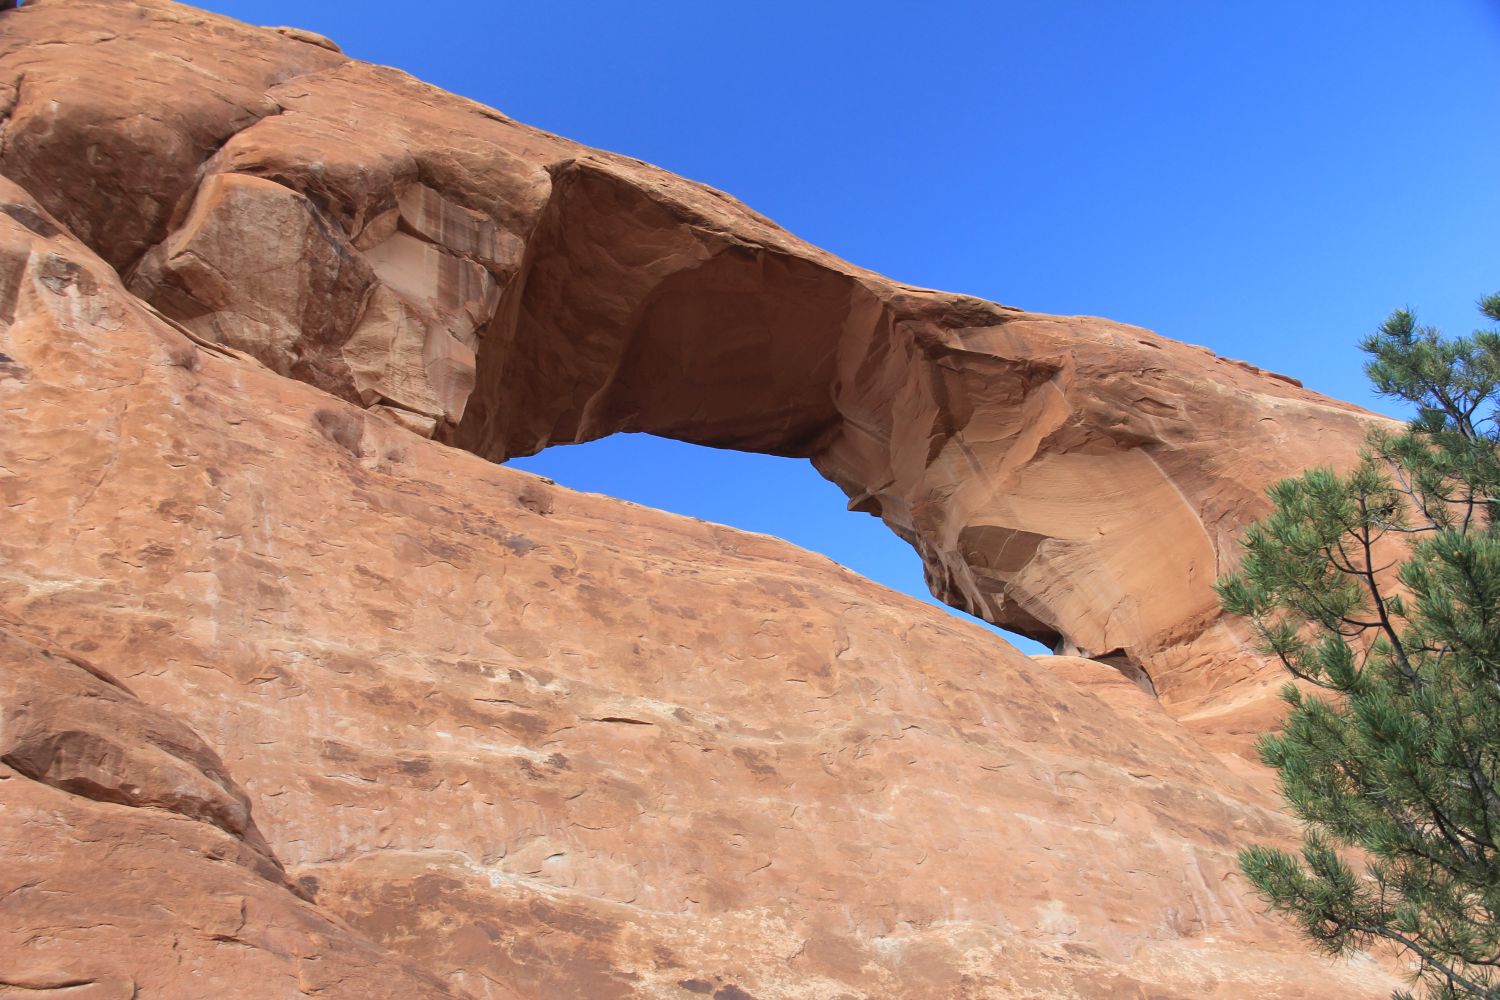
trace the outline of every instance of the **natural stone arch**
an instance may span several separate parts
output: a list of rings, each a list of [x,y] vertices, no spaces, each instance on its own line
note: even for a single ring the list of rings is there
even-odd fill
[[[849,508],[875,514],[920,553],[933,594],[957,608],[1061,650],[1108,658],[1130,676],[1144,675],[1182,715],[1197,711],[1227,682],[1255,673],[1239,637],[1223,629],[1209,584],[1220,573],[1239,527],[1262,509],[1260,491],[1268,481],[1357,438],[1364,420],[1351,408],[1323,400],[1292,382],[1134,328],[1095,319],[1039,316],[965,297],[898,285],[807,248],[755,238],[631,173],[589,158],[552,166],[550,195],[507,303],[481,346],[476,387],[454,442],[497,460],[622,431],[643,431],[700,444],[807,458],[850,497]],[[1269,450],[1255,438],[1270,428],[1286,451]],[[1286,438],[1281,420],[1305,420],[1301,435]]]
[[[1268,676],[1220,617],[1209,585],[1233,554],[1238,529],[1264,510],[1264,485],[1307,465],[1352,456],[1370,416],[1255,368],[1127,326],[1093,318],[1046,316],[890,281],[809,246],[727,196],[633,160],[585,149],[385,69],[352,62],[324,48],[275,35],[278,56],[217,80],[214,93],[167,92],[141,136],[111,128],[106,64],[90,80],[53,79],[38,65],[10,103],[0,170],[48,197],[47,207],[117,267],[136,293],[195,334],[244,349],[268,366],[494,460],[627,429],[707,444],[805,457],[848,494],[850,508],[875,514],[920,552],[932,592],[950,604],[1068,651],[1114,656],[1149,674],[1168,709],[1206,731],[1238,734],[1259,727],[1269,711]],[[108,191],[73,151],[93,141],[112,166]],[[258,230],[230,224],[242,212],[272,214],[286,225]],[[303,270],[276,269],[290,232]],[[62,85],[80,98],[57,106],[37,96]]]

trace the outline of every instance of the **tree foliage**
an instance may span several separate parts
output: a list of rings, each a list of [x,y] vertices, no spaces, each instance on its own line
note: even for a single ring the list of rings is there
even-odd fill
[[[1305,825],[1301,856],[1261,845],[1241,852],[1240,867],[1272,909],[1291,917],[1324,951],[1341,956],[1384,940],[1404,948],[1413,962],[1413,984],[1430,998],[1500,998],[1500,519],[1500,332],[1485,329],[1465,338],[1445,338],[1402,309],[1360,345],[1370,358],[1365,370],[1380,394],[1412,404],[1417,416],[1402,429],[1373,432],[1360,462],[1344,475],[1322,467],[1272,486],[1273,513],[1246,531],[1240,570],[1216,584],[1225,609],[1248,620],[1265,652],[1274,655],[1297,680],[1282,691],[1290,709],[1283,729],[1257,744],[1261,760],[1277,770],[1285,798]],[[1481,313],[1500,322],[1500,294],[1480,300]]]

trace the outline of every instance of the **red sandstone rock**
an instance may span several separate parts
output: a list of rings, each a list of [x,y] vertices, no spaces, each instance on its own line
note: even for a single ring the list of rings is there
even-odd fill
[[[78,658],[48,652],[16,637],[14,622],[0,625],[0,970],[0,997],[51,995],[107,1000],[138,997],[291,996],[331,991],[336,995],[402,998],[457,995],[436,977],[376,946],[313,906],[292,886],[251,818],[248,795],[229,779],[220,758],[178,719],[140,702],[118,681]]]
[[[851,508],[878,515],[921,553],[934,593],[955,606],[1068,651],[1117,658],[1148,674],[1167,708],[1221,748],[1242,751],[1276,714],[1277,671],[1245,655],[1243,636],[1220,620],[1209,584],[1234,557],[1237,531],[1265,509],[1264,486],[1311,463],[1349,460],[1371,416],[1250,366],[1107,320],[1045,316],[891,282],[810,247],[725,195],[642,164],[538,132],[394,71],[345,59],[316,39],[246,27],[162,1],[43,0],[11,15],[0,53],[1,107],[10,107],[0,165],[124,275],[133,291],[199,335],[250,353],[268,366],[496,460],[627,429],[715,445],[805,456],[849,494]]]
[[[0,991],[84,983],[99,996],[144,996],[797,997],[1375,998],[1393,985],[1377,965],[1331,967],[1260,911],[1232,870],[1239,845],[1293,836],[1262,774],[1220,756],[1270,720],[1269,675],[1216,613],[1208,588],[1267,482],[1310,461],[1347,460],[1368,416],[1251,368],[1105,320],[1048,317],[889,282],[812,249],[716,191],[537,132],[295,32],[251,28],[162,1],[36,0],[0,21],[0,316],[0,625],[0,717]],[[716,445],[803,455],[920,550],[936,592],[960,607],[1104,659],[1027,660],[999,640],[783,543],[567,490],[484,461],[622,430],[647,430]]]

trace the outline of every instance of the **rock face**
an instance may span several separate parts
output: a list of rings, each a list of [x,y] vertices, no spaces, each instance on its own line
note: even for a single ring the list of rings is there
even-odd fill
[[[78,997],[335,996],[846,998],[1357,998],[1390,992],[1380,966],[1329,966],[1261,912],[1232,872],[1239,845],[1294,835],[1262,776],[1225,754],[1268,720],[1267,674],[1215,613],[1209,588],[1266,482],[1312,461],[1346,461],[1368,415],[1232,361],[1105,320],[1049,317],[890,282],[812,249],[717,191],[535,131],[292,29],[258,29],[161,1],[34,0],[0,19],[0,487],[0,995],[66,988]],[[921,551],[935,591],[956,605],[1087,656],[1033,662],[991,636],[778,541],[572,492],[488,461],[626,429],[806,458]]]
[[[310,904],[308,894],[293,884],[250,816],[249,796],[229,779],[221,759],[178,719],[142,703],[119,681],[73,655],[49,652],[17,637],[26,629],[6,620],[0,623],[0,847],[5,853],[0,868],[0,997],[68,996],[100,1000],[127,1000],[134,997],[292,996],[330,991],[337,995],[378,997],[459,996],[437,977],[413,968]]]

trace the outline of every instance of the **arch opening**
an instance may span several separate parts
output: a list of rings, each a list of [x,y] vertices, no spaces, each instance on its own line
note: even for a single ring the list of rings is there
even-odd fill
[[[994,411],[1014,426],[985,431],[1013,441],[1022,433],[1034,401],[1060,369],[1055,359],[963,349],[956,331],[998,329],[1018,314],[992,303],[913,288],[898,288],[789,238],[764,219],[749,219],[755,238],[726,229],[713,214],[733,205],[712,199],[678,199],[614,167],[582,157],[550,166],[549,196],[495,312],[477,338],[471,391],[461,417],[437,436],[498,462],[628,432],[759,455],[805,459],[844,495],[844,508],[874,515],[918,556],[927,585],[918,589],[905,572],[885,575],[895,587],[1055,646],[1065,638],[1043,594],[1006,568],[988,568],[965,553],[957,536],[971,508],[1003,488],[962,435],[975,410]],[[797,541],[794,523],[770,532]],[[871,546],[889,551],[893,541],[882,537]]]
[[[1222,479],[1182,445],[1193,429],[1181,379],[1150,386],[1164,345],[1099,321],[1038,316],[973,298],[893,283],[808,246],[719,193],[664,178],[649,168],[576,149],[497,189],[463,184],[446,163],[418,157],[383,196],[364,179],[335,198],[323,172],[218,170],[199,186],[183,223],[145,257],[129,280],[135,293],[200,336],[227,344],[423,434],[497,462],[632,431],[745,453],[804,458],[845,495],[848,509],[872,514],[917,553],[929,592],[947,605],[1060,650],[1117,651],[1139,666],[1165,648],[1195,641],[1216,619],[1207,583],[1225,538],[1219,510],[1199,510],[1190,497],[1219,497]],[[285,218],[276,238],[246,248],[244,219]],[[227,144],[214,161],[227,168],[261,147]],[[899,573],[889,582],[925,597]],[[1149,570],[1168,552],[1171,572]],[[267,287],[267,270],[290,276]]]
[[[855,516],[844,507],[842,492],[806,462],[775,456],[704,447],[644,433],[620,433],[577,445],[547,448],[533,455],[510,460],[507,465],[545,476],[572,489],[606,495],[748,531],[771,535],[822,555],[871,580],[946,611],[961,620],[978,624],[1031,655],[1050,654],[1053,650],[1034,639],[1003,629],[936,600],[925,582],[921,561],[914,550],[875,518]]]

